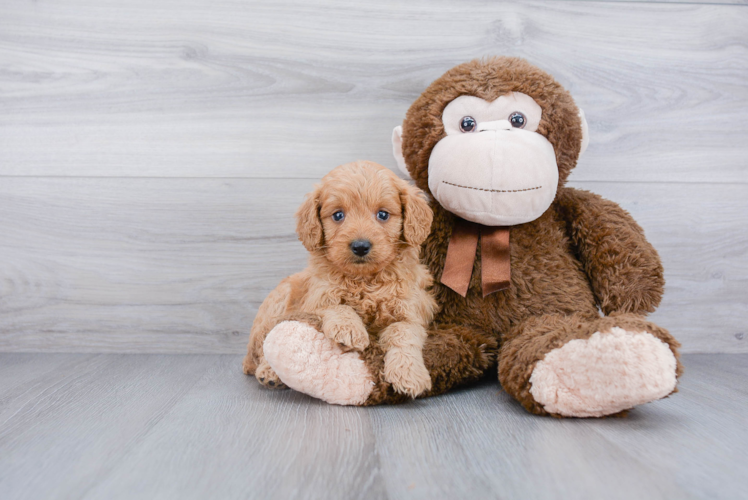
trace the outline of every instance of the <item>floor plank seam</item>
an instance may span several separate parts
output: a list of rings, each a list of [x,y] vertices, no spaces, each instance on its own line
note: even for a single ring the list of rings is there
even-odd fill
[[[184,387],[180,393],[171,398],[171,403],[164,407],[159,416],[149,419],[142,432],[136,435],[130,440],[130,444],[123,450],[116,462],[111,464],[104,470],[97,471],[97,479],[81,492],[80,498],[84,499],[99,485],[109,478],[126,460],[130,456],[131,452],[145,440],[162,420],[168,416],[177,405],[192,389],[209,376],[211,367],[202,372],[200,376],[196,377],[194,382],[188,386]],[[210,357],[214,356],[218,357],[218,362],[221,362],[224,355],[206,355]]]

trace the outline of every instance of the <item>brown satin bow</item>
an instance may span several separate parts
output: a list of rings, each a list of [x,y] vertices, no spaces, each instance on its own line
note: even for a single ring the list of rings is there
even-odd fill
[[[492,293],[509,288],[511,272],[510,268],[509,235],[510,231],[508,227],[490,227],[477,224],[460,218],[456,218],[449,244],[444,268],[441,279],[442,283],[462,296],[466,297],[474,264],[479,236],[481,243],[481,249],[482,289],[484,297]]]

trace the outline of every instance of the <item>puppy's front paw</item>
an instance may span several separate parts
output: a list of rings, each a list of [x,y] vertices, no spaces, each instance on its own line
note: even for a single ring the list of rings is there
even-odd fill
[[[263,361],[258,367],[255,372],[255,376],[260,383],[267,388],[272,389],[286,389],[287,387],[280,379],[267,362],[268,361]]]
[[[362,323],[357,324],[353,322],[341,321],[333,321],[324,321],[323,328],[323,333],[329,338],[340,345],[345,349],[350,349],[362,351],[369,346],[370,341],[368,333]]]
[[[413,357],[415,356],[407,354],[398,349],[392,349],[385,354],[384,375],[384,379],[391,384],[395,391],[408,395],[414,398],[431,389],[432,385],[429,373],[424,364],[421,356]]]

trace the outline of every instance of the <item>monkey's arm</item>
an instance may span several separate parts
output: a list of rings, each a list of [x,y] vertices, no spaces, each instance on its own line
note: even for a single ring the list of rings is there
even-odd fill
[[[570,188],[562,188],[557,199],[558,211],[566,223],[567,232],[589,279],[597,302],[603,312],[607,315],[613,312],[649,313],[654,311],[661,301],[664,287],[663,267],[656,251],[646,239],[641,228],[628,213],[615,203],[589,192]]]

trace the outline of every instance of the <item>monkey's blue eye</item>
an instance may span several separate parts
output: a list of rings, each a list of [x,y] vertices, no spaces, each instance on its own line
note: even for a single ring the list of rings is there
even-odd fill
[[[526,124],[526,118],[524,114],[520,112],[513,112],[509,117],[510,124],[516,128],[523,128]]]
[[[334,213],[333,212],[332,219],[336,222],[341,222],[345,217],[345,215],[343,211],[338,211]]]
[[[381,221],[387,221],[389,218],[390,214],[387,212],[383,210],[379,210],[377,214],[377,219]]]
[[[460,130],[463,132],[471,132],[475,131],[477,123],[473,117],[469,116],[466,116],[461,119],[460,126]]]

